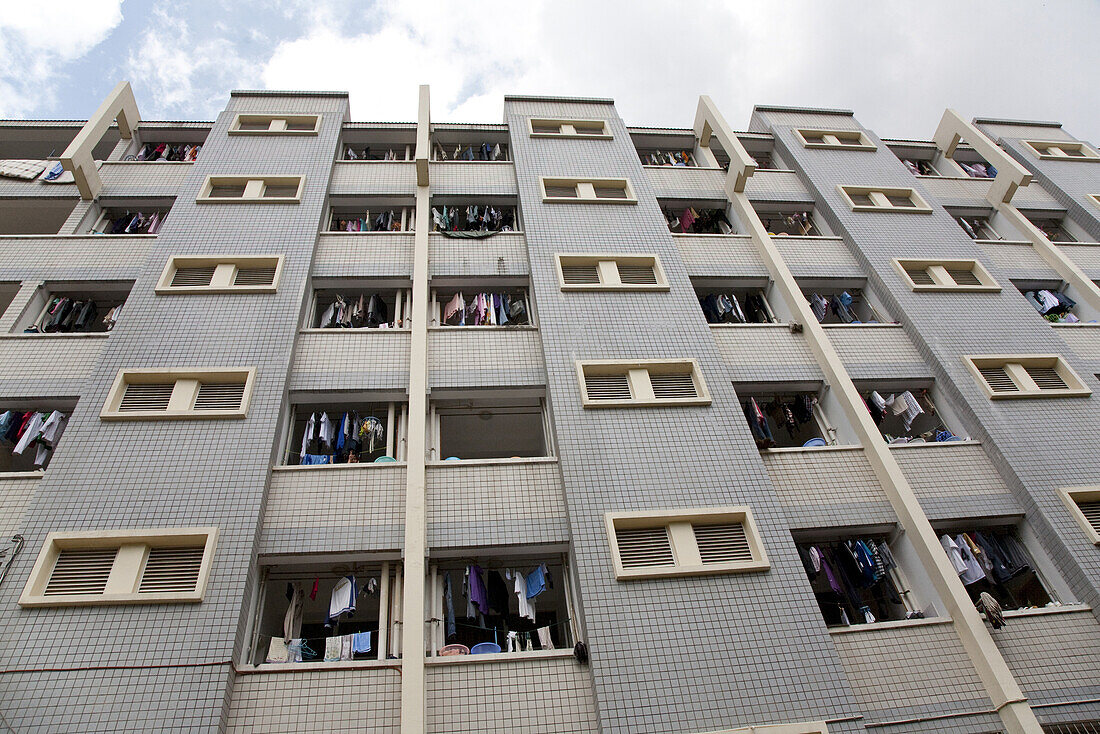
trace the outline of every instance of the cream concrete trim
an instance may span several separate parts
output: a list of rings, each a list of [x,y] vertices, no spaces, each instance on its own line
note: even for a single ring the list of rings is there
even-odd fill
[[[1083,397],[1091,396],[1092,392],[1061,356],[1054,354],[988,354],[986,355],[967,355],[962,358],[988,398],[996,400],[1026,398]],[[1041,389],[1024,369],[1028,367],[1053,367],[1068,388],[1060,389]],[[1008,376],[1018,389],[1012,391],[994,391],[980,372],[980,368],[996,368],[1003,367]]]
[[[885,187],[846,185],[838,185],[837,189],[845,201],[854,212],[892,212],[930,214],[932,210],[931,206],[923,199],[917,191],[911,188]],[[908,198],[913,205],[909,207],[894,205],[888,200],[891,196]],[[864,195],[870,197],[874,203],[870,205],[854,203],[852,195]]]
[[[710,405],[711,399],[697,360],[689,359],[635,360],[576,360],[576,366],[583,407],[591,408],[689,406]],[[592,400],[588,398],[586,375],[624,375],[628,377],[631,396],[629,400]],[[650,374],[685,374],[691,374],[697,397],[693,398],[655,398],[650,379]]]
[[[172,529],[105,530],[49,532],[18,602],[22,607],[80,606],[131,603],[202,602],[211,570],[218,533],[217,527],[190,527]],[[96,594],[43,595],[60,552],[66,549],[102,549],[118,548],[120,553],[116,557],[104,592]],[[166,547],[200,547],[204,548],[203,558],[194,592],[140,593],[138,589],[150,548]]]
[[[540,181],[540,189],[543,203],[584,203],[607,204],[637,204],[637,200],[629,180],[624,178],[598,178],[553,177],[541,176]],[[597,186],[604,188],[622,189],[625,198],[608,198],[598,197],[594,191]],[[576,197],[562,196],[552,196],[547,193],[547,187],[573,187],[576,193]]]
[[[669,291],[669,285],[659,258],[656,254],[622,253],[556,253],[555,262],[561,291]],[[600,282],[591,284],[566,284],[563,266],[596,264]],[[622,283],[618,268],[619,264],[630,266],[649,266],[653,268],[656,280],[656,284],[638,284]]]
[[[246,418],[255,382],[256,367],[238,367],[216,368],[208,367],[182,368],[147,368],[119,369],[100,414],[102,420],[156,420]],[[119,411],[126,385],[166,383],[175,382],[168,409],[161,411]],[[193,406],[202,383],[235,383],[243,380],[245,385],[239,409],[230,410],[211,410],[195,411]]]
[[[895,258],[892,263],[913,291],[944,292],[999,292],[1001,287],[989,272],[979,261],[962,259],[903,259]],[[969,270],[980,281],[981,285],[959,285],[953,280],[947,270]],[[908,272],[910,268],[923,269],[935,283],[932,284],[918,284],[913,281]]]
[[[748,506],[697,508],[681,510],[659,510],[628,512],[609,512],[604,514],[605,526],[617,580],[648,578],[664,578],[682,576],[767,571],[770,567],[759,533]],[[623,568],[616,533],[616,529],[655,528],[668,528],[674,565],[639,568]],[[694,524],[709,525],[722,523],[740,523],[744,529],[752,560],[706,564],[702,561],[693,531]]]
[[[829,149],[853,151],[874,151],[878,148],[862,130],[846,130],[826,129],[796,128],[794,131],[797,138],[805,148],[816,149]]]
[[[757,167],[756,160],[747,152],[709,96],[701,94],[698,104],[693,129],[700,146],[709,150],[711,136],[717,138],[730,159],[730,163],[725,186],[728,194],[732,195],[743,192],[748,179],[753,175]]]
[[[954,110],[948,108],[944,112],[933,139],[938,149],[948,158],[952,158],[957,147],[964,139],[988,162],[995,167],[998,173],[987,194],[987,198],[995,207],[1000,204],[1009,202],[1017,189],[1029,185],[1033,174],[992,141],[974,125],[965,119]]]
[[[60,157],[63,168],[73,174],[80,195],[83,200],[93,200],[99,196],[103,186],[93,154],[95,147],[112,124],[117,121],[120,136],[124,139],[132,138],[141,119],[130,83],[123,81],[118,83],[104,101],[91,116]]]
[[[1040,159],[1045,160],[1072,161],[1100,161],[1100,154],[1086,143],[1079,141],[1054,141],[1024,140],[1023,143],[1030,152]],[[1083,155],[1077,156],[1069,155],[1066,151],[1079,151]]]
[[[231,175],[227,176],[207,176],[195,203],[238,204],[236,203],[299,203],[303,194],[305,182],[305,176],[281,175]],[[242,197],[211,197],[212,189],[217,186],[244,186]],[[296,186],[296,193],[291,196],[268,197],[263,195],[267,188],[274,186]]]
[[[1084,514],[1078,502],[1100,502],[1100,486],[1086,487],[1060,488],[1058,492],[1070,513],[1081,527],[1088,541],[1100,547],[1100,525],[1093,525]]]
[[[287,136],[316,136],[319,132],[323,116],[319,114],[280,113],[238,113],[234,118],[227,132],[228,135]],[[267,125],[266,129],[242,129],[242,125]],[[309,125],[311,127],[299,129],[290,129],[291,124],[301,126]]]
[[[276,292],[282,273],[284,260],[283,255],[251,256],[229,255],[212,255],[203,257],[180,256],[169,258],[154,291],[159,295],[214,293],[271,293]],[[172,286],[171,284],[177,269],[205,267],[216,266],[210,285],[205,286]],[[275,267],[273,282],[269,285],[234,285],[234,280],[238,271],[243,268],[262,268]]]
[[[590,118],[528,118],[528,131],[531,138],[570,138],[608,140],[613,138],[605,120]],[[536,126],[549,127],[557,126],[559,131],[555,132],[536,131]],[[581,132],[587,130],[592,132]]]
[[[1100,194],[1092,194],[1088,196],[1089,201],[1098,207],[1100,207]]]
[[[774,724],[744,727],[707,732],[702,734],[828,734],[827,722],[823,721],[784,724]]]
[[[421,85],[419,90],[418,107],[418,122],[414,155],[417,177],[417,186],[428,186],[431,152],[430,98],[428,85]]]

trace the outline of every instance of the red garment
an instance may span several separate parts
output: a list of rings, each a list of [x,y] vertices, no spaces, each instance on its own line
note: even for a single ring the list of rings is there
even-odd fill
[[[681,216],[681,229],[682,233],[688,233],[691,226],[696,218],[692,212],[691,208],[686,208]]]
[[[310,599],[315,600],[319,590],[319,579],[315,578],[312,589],[310,595]]]

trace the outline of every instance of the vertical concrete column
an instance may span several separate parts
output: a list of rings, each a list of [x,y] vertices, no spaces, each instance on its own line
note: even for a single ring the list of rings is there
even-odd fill
[[[725,188],[733,209],[745,226],[795,320],[802,324],[806,339],[827,381],[850,422],[879,481],[943,602],[964,647],[1007,731],[1013,734],[1041,734],[1041,728],[1024,695],[943,550],[930,523],[900,467],[870,416],[852,380],[826,333],[813,314],[795,279],[744,192],[745,182],[755,171],[752,160],[708,97],[701,97],[694,128],[702,140],[712,134],[719,139],[731,160]]]
[[[424,620],[426,564],[426,458],[428,299],[428,258],[430,194],[428,171],[430,117],[429,86],[420,85],[416,155],[417,181],[411,320],[411,336],[407,455],[406,513],[404,535],[404,568],[402,644],[401,734],[419,734],[425,731],[425,625]]]

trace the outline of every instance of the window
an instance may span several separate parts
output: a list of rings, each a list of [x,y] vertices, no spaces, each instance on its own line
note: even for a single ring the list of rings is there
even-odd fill
[[[867,187],[863,186],[851,186],[839,185],[838,189],[853,211],[866,212],[890,212],[931,213],[932,209],[916,191],[910,188]]]
[[[738,393],[742,400],[742,409],[758,449],[785,448],[812,448],[835,444],[835,431],[828,423],[822,410],[816,393],[793,390],[788,391],[772,389],[739,389]]]
[[[903,276],[907,279],[912,290],[921,291],[997,292],[1001,287],[979,261],[972,260],[935,260],[897,259],[893,262]]]
[[[711,401],[697,363],[694,359],[660,360],[640,362],[612,360],[578,361],[577,366],[584,408],[621,407],[649,407],[671,405],[708,405]]]
[[[990,399],[1052,397],[1078,397],[1090,396],[1091,392],[1066,362],[1059,355],[976,355],[963,358]]]
[[[724,507],[719,508],[697,508],[685,510],[606,513],[604,517],[617,580],[723,573],[767,571],[770,566],[748,507]]]
[[[890,444],[949,442],[962,440],[949,429],[942,413],[933,402],[930,388],[915,386],[896,388],[861,389],[861,395],[868,410],[885,441]]]
[[[208,176],[196,203],[299,203],[304,189],[305,178],[300,176],[266,176],[253,178],[248,176]]]
[[[589,138],[598,139],[611,139],[612,136],[604,120],[590,119],[561,119],[529,118],[530,136],[535,137]]]
[[[282,255],[264,256],[225,256],[186,257],[182,256],[170,258],[156,287],[157,294],[237,293],[271,293],[276,292],[284,261]]]
[[[696,292],[705,318],[708,324],[774,323],[778,321],[769,303],[763,287],[751,287],[709,288],[697,287]]]
[[[167,218],[169,211],[168,207],[144,207],[139,208],[107,208],[102,210],[99,217],[90,230],[90,234],[105,235],[126,235],[157,234]]]
[[[19,601],[19,605],[36,607],[134,603],[183,602],[202,602],[210,572],[217,536],[216,527],[155,530],[101,530],[49,533],[34,566]]]
[[[26,305],[20,317],[14,323],[12,331],[30,334],[76,334],[109,332],[115,324],[132,287],[132,282],[102,282],[52,282],[45,284],[37,290]]]
[[[1067,488],[1060,490],[1062,498],[1074,519],[1079,523],[1089,541],[1100,546],[1100,487],[1086,487],[1084,488]]]
[[[540,177],[544,202],[553,203],[567,203],[571,202],[590,203],[613,203],[636,204],[637,200],[628,180],[609,178],[562,178]]]
[[[797,549],[827,627],[845,626],[925,617],[911,598],[910,586],[902,575],[886,537],[879,535],[863,535],[828,541],[797,542]]]
[[[724,208],[711,208],[691,206],[673,207],[669,206],[661,208],[671,232],[683,234],[733,234],[735,230]]]
[[[558,254],[556,259],[562,291],[607,290],[668,290],[669,286],[658,257],[654,255],[612,254]]]
[[[1056,600],[1049,586],[1042,577],[1032,555],[1019,538],[1014,526],[990,526],[986,527],[957,527],[936,529],[945,552],[971,598],[977,602],[981,593],[990,593],[1005,610],[1044,606]]]
[[[481,284],[458,289],[454,287],[433,289],[431,305],[431,326],[454,327],[511,327],[532,325],[530,304],[527,287]]]
[[[356,234],[370,232],[403,232],[415,230],[415,207],[385,206],[356,207],[334,206],[330,209],[329,232],[351,233]]]
[[[1049,160],[1086,160],[1093,161],[1100,160],[1100,154],[1087,144],[1081,142],[1061,141],[1024,141],[1026,146],[1040,159]]]
[[[255,368],[201,368],[197,369],[148,368],[144,369],[124,369],[119,371],[100,414],[102,420],[192,419],[239,418],[246,417],[255,378]]]
[[[334,288],[317,288],[314,292],[313,307],[306,321],[306,328],[331,329],[395,329],[408,328],[407,315],[411,315],[411,289],[374,288],[369,283],[350,281],[346,287]]]
[[[988,218],[984,217],[970,217],[956,216],[955,220],[971,239],[980,240],[999,240],[1003,239],[990,224]]]
[[[859,151],[874,151],[878,148],[862,130],[834,130],[796,129],[795,132],[805,148],[832,149]]]
[[[505,396],[491,399],[438,399],[431,402],[431,455],[434,460],[452,461],[474,459],[495,459],[548,457],[553,455],[544,402],[541,398]]]
[[[75,402],[56,402],[36,400],[30,403],[12,401],[0,410],[0,473],[44,470],[48,465],[65,429]]]
[[[318,114],[237,114],[234,119],[228,131],[228,135],[318,135],[322,117]]]
[[[771,236],[821,236],[822,234],[815,222],[811,212],[794,210],[784,210],[769,212],[757,212],[762,224]]]
[[[1035,227],[1039,229],[1046,238],[1052,242],[1076,242],[1077,238],[1071,234],[1065,225],[1065,220],[1062,218],[1046,218],[1031,216],[1026,217]]]
[[[331,398],[323,402],[295,403],[291,407],[290,428],[283,460],[284,465],[330,465],[370,463],[386,463],[405,460],[407,420],[407,404],[381,401],[367,402]]]

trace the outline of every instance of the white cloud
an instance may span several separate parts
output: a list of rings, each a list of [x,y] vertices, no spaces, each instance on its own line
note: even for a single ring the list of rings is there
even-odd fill
[[[59,68],[81,58],[105,39],[122,20],[121,0],[51,0],[47,2],[7,2],[0,16],[0,59],[4,59],[4,67],[0,75],[0,117],[21,117],[33,110],[50,106],[54,99],[60,75]]]

